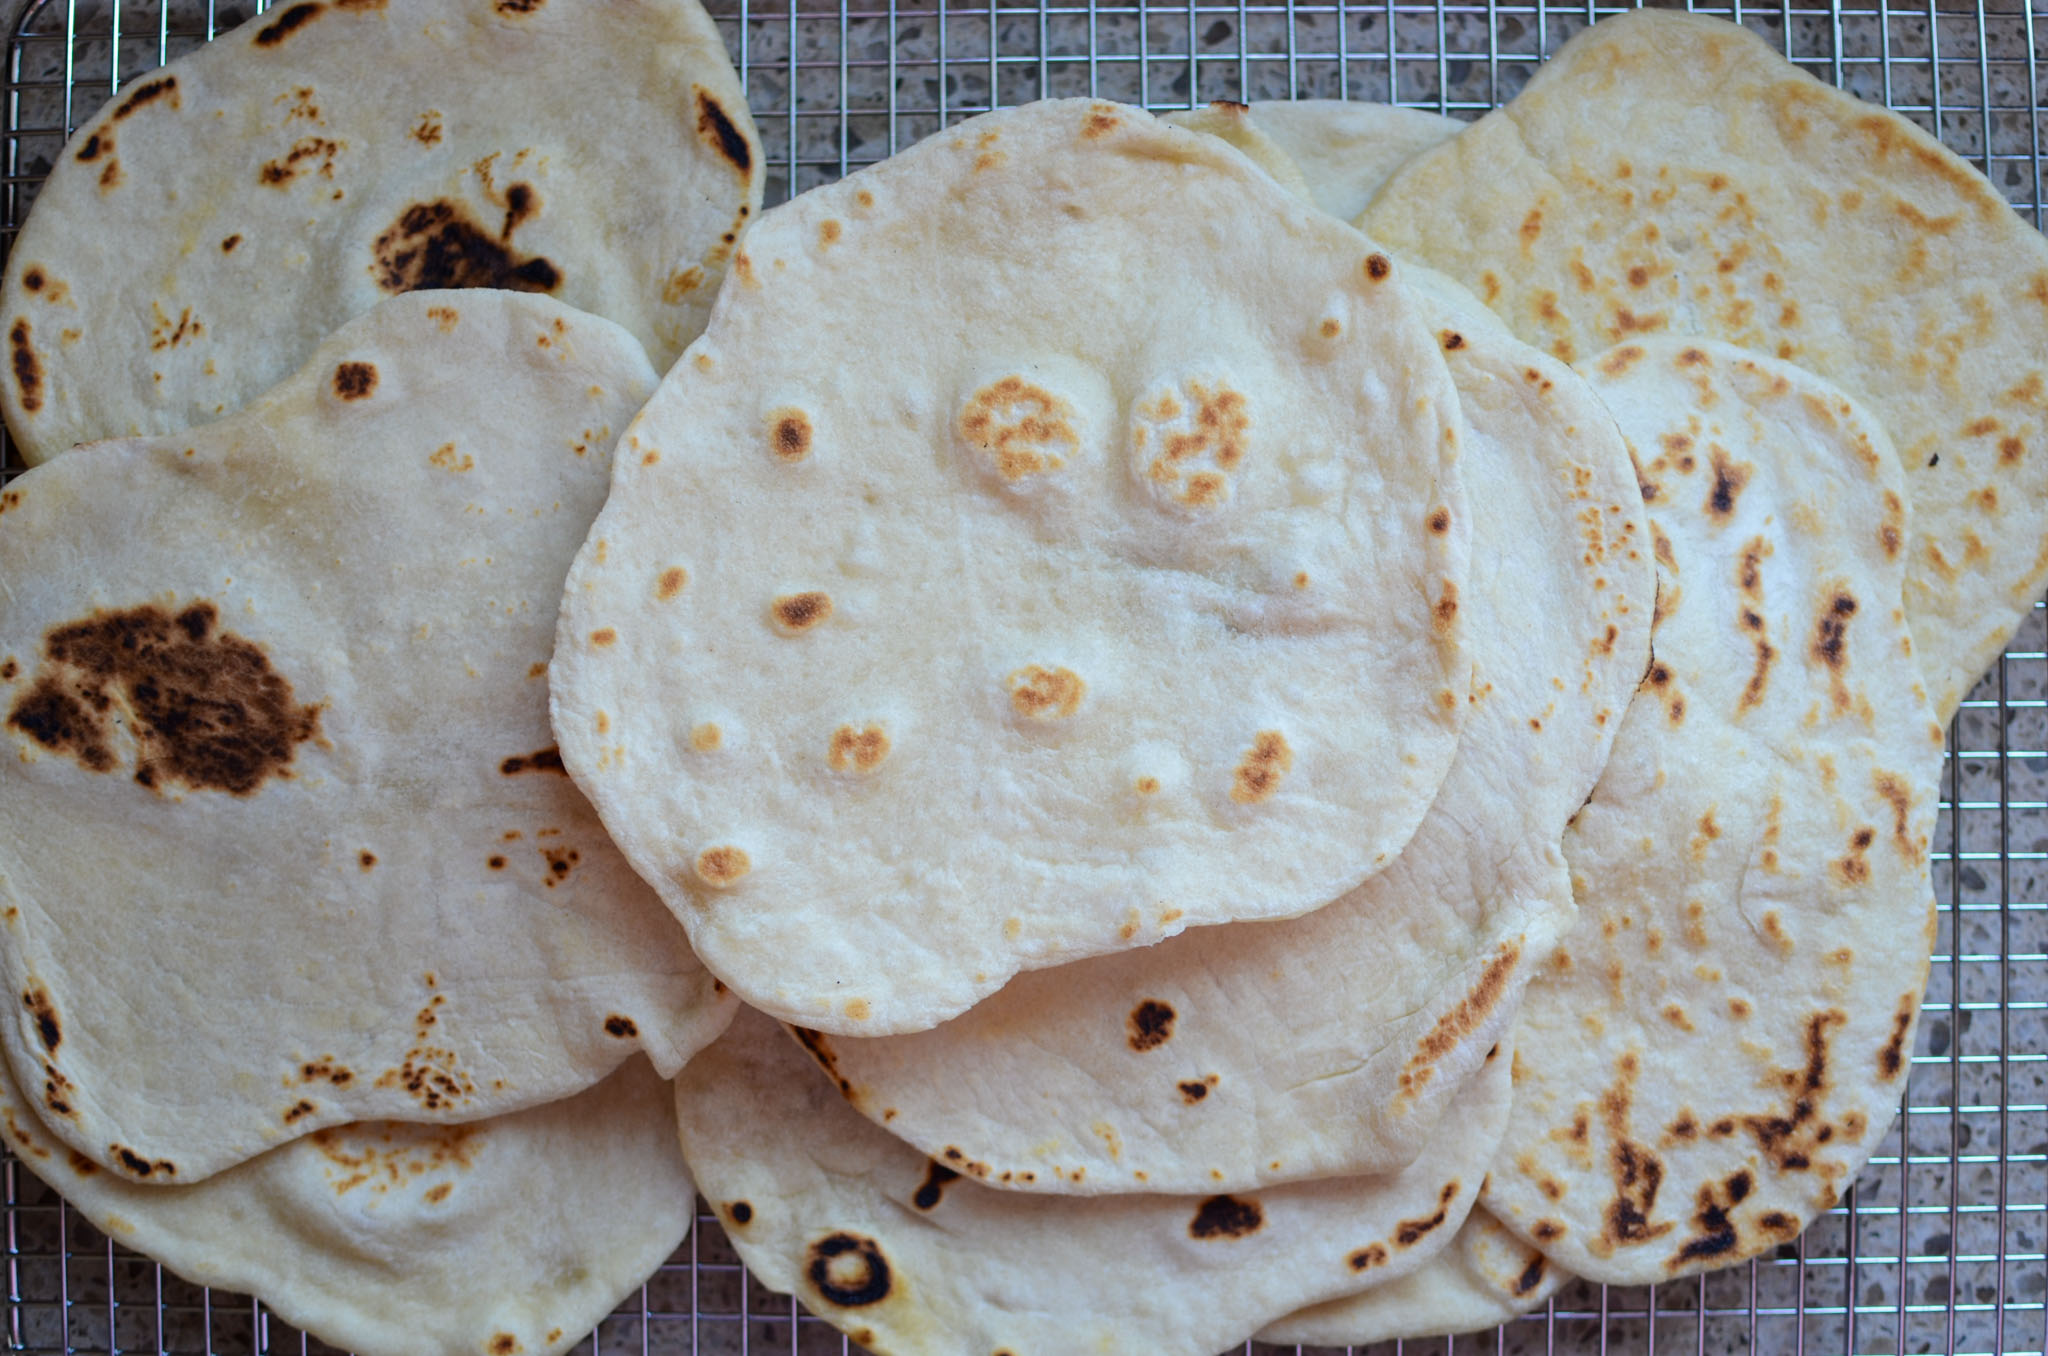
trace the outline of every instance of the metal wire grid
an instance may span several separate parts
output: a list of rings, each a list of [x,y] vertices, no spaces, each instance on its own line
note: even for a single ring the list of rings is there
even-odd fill
[[[1491,1334],[1370,1349],[1390,1352],[1986,1352],[2043,1354],[2048,1345],[2048,718],[2048,627],[2039,608],[1951,728],[1934,867],[1942,930],[1901,1120],[1840,1205],[1793,1243],[1743,1267],[1658,1288],[1569,1287],[1544,1309]],[[888,0],[870,9],[819,0],[711,0],[768,148],[770,204],[872,162],[966,115],[1043,96],[1089,94],[1170,109],[1213,98],[1343,97],[1403,103],[1471,118],[1513,96],[1543,56],[1610,8],[1593,4],[1213,3],[1193,0],[917,7]],[[1978,166],[2039,227],[2044,209],[2042,149],[2048,104],[2048,0],[1927,0],[1854,6],[1795,0],[1764,7],[1733,0],[1714,11],[1752,27],[1821,78],[1906,113]],[[196,1288],[107,1240],[9,1156],[1,1160],[8,1347],[32,1352],[193,1352],[232,1356],[327,1351],[247,1298]],[[120,84],[264,8],[211,0],[18,0],[8,42],[5,116],[0,128],[0,244],[9,244],[63,140]],[[595,1356],[850,1352],[846,1339],[746,1275],[717,1222],[700,1204],[695,1232],[674,1258],[579,1347]],[[17,454],[0,438],[0,483],[21,472]]]

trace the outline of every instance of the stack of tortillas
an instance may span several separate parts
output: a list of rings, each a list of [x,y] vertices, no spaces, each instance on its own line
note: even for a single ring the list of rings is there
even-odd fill
[[[1078,99],[986,114],[762,215],[757,142],[714,30],[691,0],[391,0],[278,9],[121,92],[71,143],[6,266],[7,423],[39,466],[0,498],[0,964],[19,1001],[0,1033],[0,1137],[112,1235],[365,1353],[563,1351],[676,1246],[701,1188],[751,1270],[878,1353],[1210,1353],[1251,1338],[1338,1345],[1491,1327],[1567,1282],[1653,1283],[1760,1255],[1828,1209],[1891,1124],[1934,939],[1927,862],[1944,720],[2041,590],[2048,453],[2048,247],[1970,169],[1902,119],[1823,87],[1730,24],[1654,11],[1597,24],[1477,125],[1362,104],[1221,105],[1171,117]]]

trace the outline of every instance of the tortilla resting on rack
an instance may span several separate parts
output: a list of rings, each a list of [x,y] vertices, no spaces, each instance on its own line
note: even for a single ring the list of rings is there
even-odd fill
[[[2048,567],[2048,245],[1976,170],[1904,117],[1822,84],[1750,34],[1721,20],[1666,10],[1643,10],[1603,20],[1567,44],[1507,106],[1407,165],[1384,189],[1361,223],[1397,254],[1448,272],[1496,309],[1523,338],[1574,362],[1631,337],[1706,336],[1790,360],[1841,386],[1885,425],[1903,463],[1912,519],[1905,608],[1936,713],[1945,720],[2042,593]]]
[[[232,412],[298,368],[324,337],[389,294],[426,288],[493,287],[543,293],[625,325],[663,369],[703,327],[736,233],[761,203],[760,145],[717,28],[693,0],[300,0],[280,4],[186,56],[128,83],[65,145],[10,253],[0,296],[10,375],[0,381],[0,410],[31,465],[86,440],[177,431]]]
[[[1383,184],[1407,161],[1461,132],[1468,125],[1459,119],[1407,107],[1352,100],[1309,99],[1251,103],[1216,102],[1197,110],[1163,115],[1164,121],[1217,135],[1239,148],[1291,189],[1299,188],[1322,210],[1346,222],[1356,222]],[[1288,173],[1288,166],[1298,172],[1299,184]]]
[[[685,1159],[748,1269],[772,1290],[791,1294],[865,1347],[888,1356],[953,1356],[957,1353],[1143,1352],[1151,1356],[1206,1356],[1247,1338],[1261,1324],[1374,1276],[1389,1280],[1410,1274],[1458,1231],[1498,1134],[1509,1096],[1506,1046],[1463,1090],[1426,1153],[1397,1174],[1295,1183],[1255,1193],[1052,1198],[995,1190],[961,1178],[959,1157],[928,1158],[852,1112],[768,1018],[744,1009],[726,1035],[690,1064],[674,1085]]]
[[[750,1003],[815,1028],[868,1035],[932,1027],[995,990],[1014,973],[1148,944],[1197,924],[1296,915],[1326,903],[1396,856],[1444,779],[1465,714],[1469,672],[1457,611],[1468,549],[1451,377],[1386,256],[1350,229],[1290,199],[1232,149],[1113,103],[1069,99],[984,115],[765,215],[750,231],[713,321],[626,434],[610,499],[571,575],[550,685],[564,759],[620,846],[681,918],[703,960]]]
[[[1568,367],[1516,340],[1475,298],[1423,269],[1401,272],[1446,355],[1469,429],[1463,466],[1474,485],[1472,569],[1463,607],[1475,666],[1465,731],[1451,770],[1416,835],[1392,865],[1340,900],[1298,920],[1195,929],[1150,948],[1026,974],[937,1030],[884,1038],[808,1038],[861,1111],[930,1154],[955,1145],[999,1186],[1064,1193],[1235,1190],[1306,1177],[1395,1170],[1421,1152],[1452,1098],[1510,1023],[1522,992],[1574,915],[1560,837],[1598,778],[1647,659],[1656,581],[1647,528],[1627,446],[1588,384]]]
[[[1515,1107],[1482,1200],[1493,1215],[1568,1270],[1606,1284],[1649,1284],[1746,1259],[1790,1240],[1844,1189],[1896,1114],[1935,932],[1928,859],[1943,738],[1923,695],[1901,604],[1907,535],[1900,469],[1882,432],[1840,392],[1794,366],[1709,341],[1654,339],[1616,347],[1584,368],[1635,449],[1661,571],[1653,664],[1625,717],[1606,773],[1566,837],[1579,922],[1528,990],[1516,1025]]]
[[[1365,1346],[1385,1341],[1453,1335],[1494,1328],[1541,1306],[1574,1278],[1498,1223],[1483,1207],[1475,1207],[1450,1245],[1408,1276],[1292,1314],[1258,1332],[1257,1341],[1282,1345]]]
[[[147,1254],[195,1284],[253,1294],[288,1322],[360,1356],[555,1356],[573,1346],[675,1250],[694,1218],[694,1189],[678,1146],[672,1089],[637,1056],[597,1085],[561,1101],[461,1126],[371,1122],[325,1128],[191,1186],[141,1185],[113,1176],[52,1138],[0,1063],[0,1138],[15,1157],[116,1242]]]
[[[724,1026],[731,1006],[561,770],[547,727],[545,677],[563,575],[605,492],[612,441],[655,379],[629,333],[543,297],[478,291],[411,294],[388,302],[323,343],[308,366],[234,417],[181,435],[98,444],[36,468],[0,489],[0,971],[11,999],[0,1044],[52,1132],[89,1157],[148,1182],[192,1182],[306,1132],[358,1119],[470,1121],[574,1094],[642,1048],[666,1075]]]

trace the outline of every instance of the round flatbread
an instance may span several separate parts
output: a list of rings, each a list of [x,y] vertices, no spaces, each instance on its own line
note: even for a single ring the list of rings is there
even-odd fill
[[[1455,118],[1399,106],[1359,101],[1311,99],[1247,104],[1219,102],[1188,112],[1163,115],[1166,121],[1215,134],[1237,146],[1292,190],[1298,185],[1321,210],[1348,222],[1357,220],[1386,181],[1407,161],[1461,132],[1468,124]],[[1285,161],[1260,152],[1268,147]]]
[[[1582,377],[1512,337],[1477,301],[1444,279],[1413,269],[1404,274],[1449,363],[1469,430],[1463,466],[1474,484],[1471,583],[1463,607],[1475,666],[1464,735],[1451,771],[1417,833],[1393,865],[1327,907],[1288,922],[1195,929],[1156,946],[1022,975],[973,1009],[929,1032],[872,1039],[805,1038],[861,1111],[931,1155],[954,1145],[1001,1187],[1067,1193],[1234,1190],[1309,1177],[1396,1170],[1422,1152],[1449,1102],[1512,1020],[1524,984],[1574,917],[1560,835],[1595,783],[1648,658],[1656,576],[1628,447]]]
[[[1584,368],[1635,449],[1661,572],[1653,661],[1592,797],[1564,839],[1580,912],[1577,926],[1527,992],[1518,1022],[1514,1113],[1483,1199],[1494,1216],[1568,1270],[1605,1284],[1651,1284],[1761,1254],[1791,1239],[1847,1186],[1896,1113],[1935,932],[1928,861],[1943,737],[1921,690],[1902,603],[1907,531],[1900,469],[1884,435],[1845,395],[1796,367],[1712,342],[1648,340],[1615,348]]]
[[[0,280],[0,329],[8,336],[10,377],[0,381],[0,412],[31,465],[86,440],[177,431],[230,413],[297,369],[328,334],[390,294],[428,288],[491,287],[543,293],[625,325],[664,368],[703,327],[736,233],[760,206],[761,150],[720,35],[696,0],[297,0],[262,14],[180,59],[130,82],[73,136],[45,181]]]
[[[1383,189],[1362,224],[1400,255],[1448,272],[1494,307],[1524,339],[1573,362],[1640,335],[1703,336],[1793,361],[1840,386],[1881,421],[1899,452],[1912,514],[1905,597],[1908,619],[1936,712],[1945,720],[2043,592],[2048,561],[2048,243],[1969,165],[1901,115],[1865,104],[1795,68],[1758,37],[1718,19],[1667,10],[1643,10],[1603,20],[1565,46],[1511,103],[1407,166]]]
[[[1198,924],[1296,915],[1324,904],[1397,855],[1444,778],[1465,715],[1469,668],[1457,612],[1470,530],[1456,471],[1456,391],[1388,257],[1350,229],[1291,199],[1231,148],[1118,105],[1071,99],[986,115],[766,215],[751,231],[713,322],[626,434],[611,497],[570,577],[551,684],[562,754],[623,850],[681,918],[703,960],[750,1003],[808,1027],[864,1035],[925,1029],[959,1013],[1017,972],[1144,945]]]
[[[0,1061],[0,1141],[113,1241],[148,1254],[191,1283],[255,1295],[284,1320],[340,1348],[364,1353],[433,1352],[456,1356],[556,1356],[572,1347],[675,1251],[694,1219],[694,1188],[677,1145],[672,1091],[644,1059],[633,1058],[602,1083],[562,1101],[458,1127],[376,1122],[325,1128],[192,1186],[141,1185],[115,1177],[50,1137]]]
[[[669,1074],[728,1021],[730,1008],[657,898],[638,880],[562,771],[547,725],[545,681],[563,575],[605,493],[612,440],[655,381],[631,334],[544,298],[492,291],[417,293],[390,301],[323,343],[307,367],[236,416],[182,435],[98,444],[29,471],[0,497],[0,970],[15,1001],[0,1037],[17,1079],[60,1139],[127,1177],[185,1184],[318,1128],[363,1119],[471,1121],[576,1093],[642,1048]]]
[[[996,1190],[958,1178],[959,1159],[930,1160],[851,1111],[771,1021],[744,1010],[727,1034],[688,1067],[675,1083],[684,1157],[751,1274],[772,1289],[789,1295],[881,1356],[928,1356],[964,1352],[1133,1352],[1203,1356],[1243,1342],[1263,1323],[1376,1276],[1389,1281],[1415,1272],[1456,1234],[1496,1139],[1510,1094],[1506,1048],[1464,1088],[1429,1152],[1398,1174],[1297,1183],[1258,1193],[1050,1198]]]

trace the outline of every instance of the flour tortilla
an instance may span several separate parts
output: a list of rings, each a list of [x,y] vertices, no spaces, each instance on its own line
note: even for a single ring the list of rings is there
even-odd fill
[[[863,1113],[931,1155],[956,1146],[999,1186],[1064,1193],[1237,1190],[1298,1178],[1396,1170],[1421,1152],[1449,1102],[1511,1021],[1523,986],[1574,917],[1560,835],[1595,783],[1648,657],[1655,582],[1649,536],[1626,444],[1582,377],[1515,339],[1475,300],[1445,280],[1415,269],[1405,275],[1449,362],[1470,432],[1463,465],[1473,483],[1473,557],[1464,610],[1475,666],[1464,738],[1451,771],[1416,836],[1392,866],[1328,907],[1289,922],[1197,929],[1146,949],[1019,976],[1001,992],[933,1031],[889,1038],[809,1040]]]
[[[72,137],[43,186],[0,281],[0,331],[9,335],[10,377],[0,383],[5,422],[32,465],[84,440],[176,431],[233,411],[297,369],[324,337],[395,290],[486,285],[541,292],[626,325],[662,368],[703,328],[735,234],[761,203],[761,150],[718,31],[695,0],[300,0],[278,5],[187,56],[131,81]]]
[[[1647,9],[1604,20],[1568,44],[1509,105],[1401,170],[1366,214],[1364,227],[1400,254],[1442,269],[1479,293],[1525,339],[1573,361],[1638,335],[1707,336],[1791,360],[1840,385],[1886,426],[1904,466],[1913,519],[1906,587],[1907,613],[1937,715],[1945,720],[2042,592],[2048,560],[2048,245],[1975,170],[1900,115],[1864,104],[1792,67],[1758,38],[1718,19]]]
[[[1907,532],[1899,468],[1881,431],[1840,392],[1793,366],[1719,344],[1660,339],[1617,347],[1585,368],[1635,448],[1662,570],[1652,666],[1626,717],[1606,773],[1564,840],[1580,911],[1577,926],[1527,992],[1517,1025],[1515,1110],[1483,1200],[1499,1220],[1568,1270],[1607,1284],[1646,1284],[1741,1261],[1790,1240],[1847,1185],[1896,1112],[1935,931],[1927,862],[1943,736],[1922,694],[1901,602]]]
[[[1395,1176],[1321,1180],[1238,1195],[1047,1198],[995,1190],[962,1179],[851,1112],[768,1019],[744,1010],[729,1032],[686,1069],[675,1085],[684,1156],[750,1272],[884,1356],[950,1356],[962,1352],[1144,1352],[1162,1356],[1205,1356],[1244,1340],[1262,1323],[1375,1276],[1389,1280],[1410,1274],[1456,1233],[1505,1114],[1507,1048],[1467,1085],[1429,1152]]]
[[[1464,716],[1469,667],[1457,614],[1470,528],[1456,473],[1456,397],[1441,356],[1385,255],[1353,231],[1293,201],[1230,148],[1119,105],[1072,99],[978,117],[766,215],[751,231],[713,321],[627,433],[610,498],[570,577],[551,685],[562,754],[623,850],[681,918],[705,963],[753,1005],[819,1030],[877,1035],[933,1027],[1027,970],[1150,944],[1196,924],[1295,915],[1324,904],[1396,856],[1444,778]]]
[[[1239,148],[1291,190],[1298,188],[1322,210],[1344,221],[1357,221],[1383,184],[1407,161],[1461,132],[1467,124],[1458,119],[1411,108],[1360,101],[1311,99],[1252,103],[1217,102],[1189,112],[1166,114],[1163,120],[1219,136]],[[1262,154],[1266,147],[1278,155]]]
[[[694,1190],[677,1143],[672,1091],[644,1059],[635,1058],[583,1094],[521,1112],[457,1127],[378,1122],[333,1126],[191,1186],[141,1186],[106,1173],[50,1137],[4,1067],[0,1064],[0,1141],[111,1239],[151,1256],[192,1283],[253,1294],[288,1322],[360,1356],[506,1356],[554,1356],[569,1349],[675,1251],[694,1218]]]
[[[320,1127],[365,1119],[468,1121],[571,1095],[641,1048],[668,1074],[721,1028],[730,1010],[663,907],[607,842],[594,814],[562,773],[547,730],[544,674],[563,574],[605,491],[611,442],[655,379],[629,333],[543,298],[499,292],[418,293],[395,299],[322,344],[307,367],[240,414],[189,434],[95,445],[28,472],[0,493],[0,964],[13,1002],[0,1034],[17,1079],[65,1143],[133,1178],[187,1183]]]
[[[1481,1207],[1472,1210],[1453,1242],[1409,1276],[1290,1315],[1257,1333],[1257,1341],[1287,1345],[1366,1346],[1377,1342],[1468,1333],[1493,1328],[1540,1307],[1573,1278],[1510,1232]]]

